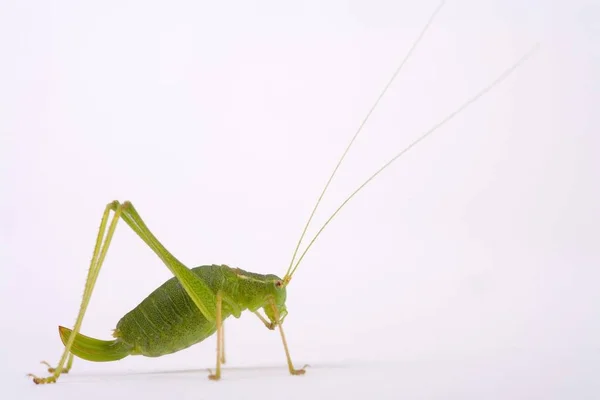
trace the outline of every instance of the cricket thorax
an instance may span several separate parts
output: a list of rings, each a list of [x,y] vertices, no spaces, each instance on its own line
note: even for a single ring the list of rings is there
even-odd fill
[[[245,304],[247,309],[254,312],[260,308],[269,308],[271,301],[279,308],[285,309],[286,291],[282,279],[275,275],[271,274],[264,275],[250,272],[237,268],[229,268],[235,275],[234,283],[230,287],[232,297],[238,300],[239,304]],[[228,268],[230,267],[222,266]]]

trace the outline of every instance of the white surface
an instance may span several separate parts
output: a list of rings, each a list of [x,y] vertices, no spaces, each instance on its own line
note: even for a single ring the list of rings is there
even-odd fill
[[[55,363],[62,351],[56,327],[74,322],[102,208],[112,199],[131,199],[161,241],[188,266],[222,262],[252,271],[283,275],[302,227],[324,182],[359,123],[438,2],[221,2],[217,5],[195,2],[3,2],[0,11],[0,112],[2,316],[0,360],[4,398],[162,398],[173,394],[182,399],[225,398],[600,399],[599,303],[600,175],[597,105],[600,101],[600,8],[595,1],[449,1],[366,127],[336,179],[312,228],[313,233],[340,201],[377,167],[512,63],[537,41],[541,50],[511,78],[405,156],[348,205],[313,248],[290,286],[286,330],[295,363],[313,365],[303,377],[288,377],[279,338],[251,315],[226,323],[227,365],[222,383],[208,382],[204,369],[214,367],[214,338],[183,352],[159,359],[129,358],[114,364],[97,364],[76,360],[73,372],[52,386],[34,386],[25,373],[43,374],[42,359]],[[170,275],[136,236],[120,224],[81,331],[107,339],[119,318]]]

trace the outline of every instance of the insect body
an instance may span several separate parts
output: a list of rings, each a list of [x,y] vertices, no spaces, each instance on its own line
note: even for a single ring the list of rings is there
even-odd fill
[[[30,374],[35,383],[54,383],[61,373],[70,371],[74,355],[90,361],[115,361],[130,355],[139,354],[154,357],[178,351],[201,341],[217,332],[217,364],[215,373],[209,375],[209,379],[218,380],[221,375],[221,365],[225,360],[223,348],[223,320],[232,315],[238,318],[245,309],[254,312],[269,329],[279,328],[287,359],[289,371],[294,375],[304,374],[305,370],[293,368],[282,327],[287,311],[285,306],[286,294],[286,278],[282,279],[274,275],[264,275],[252,273],[222,265],[202,266],[192,269],[187,268],[168,251],[150,231],[131,203],[114,201],[106,206],[101,222],[79,313],[73,331],[59,326],[59,332],[65,348],[57,368],[49,367],[50,377],[42,378]],[[132,229],[162,260],[175,276],[163,284],[120,320],[114,333],[116,339],[112,341],[99,340],[79,334],[79,330],[97,278],[119,219],[124,220]],[[262,307],[266,315],[266,319],[258,312]],[[107,221],[112,210],[113,217],[109,225]]]
[[[31,375],[35,383],[54,383],[62,373],[70,370],[74,356],[91,361],[115,361],[130,355],[139,355],[154,357],[179,351],[202,341],[217,332],[216,371],[208,376],[217,381],[221,376],[221,364],[225,362],[223,331],[223,321],[232,315],[238,319],[243,311],[254,312],[268,329],[278,329],[282,340],[289,371],[293,375],[305,374],[305,369],[296,369],[292,363],[282,325],[287,313],[286,302],[286,289],[303,258],[324,229],[347,203],[372,180],[401,156],[506,78],[536,50],[537,45],[490,84],[471,97],[387,162],[346,198],[322,226],[297,259],[298,251],[312,218],[340,165],[369,117],[423,36],[442,6],[443,1],[433,13],[425,27],[379,96],[340,158],[314,207],[301,235],[286,273],[282,279],[275,275],[261,275],[222,265],[201,266],[191,269],[185,266],[162,245],[146,225],[132,203],[113,201],[107,205],[102,217],[79,312],[72,330],[64,327],[59,327],[60,337],[65,347],[56,369],[49,366],[50,376],[42,378]],[[98,276],[119,220],[124,221],[164,263],[174,276],[153,292],[118,322],[111,341],[101,340],[81,335],[80,328]]]
[[[120,319],[113,334],[116,340],[94,342],[89,337],[87,343],[76,340],[71,350],[74,355],[90,361],[115,361],[130,355],[141,355],[149,357],[157,357],[179,351],[198,343],[214,334],[217,329],[216,321],[209,321],[194,304],[177,279],[173,277],[155,290],[137,306]],[[214,293],[221,292],[223,300],[220,320],[225,321],[231,314],[238,318],[243,311],[257,312],[262,308],[267,315],[271,315],[270,300],[272,298],[281,315],[287,314],[285,306],[286,291],[280,278],[274,275],[260,275],[222,265],[207,265],[190,269],[205,282]],[[61,327],[61,336],[65,345],[71,331]],[[90,348],[91,343],[95,343],[94,347]]]

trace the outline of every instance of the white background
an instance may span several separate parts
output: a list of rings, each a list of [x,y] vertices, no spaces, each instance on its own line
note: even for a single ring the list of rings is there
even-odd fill
[[[124,397],[197,399],[232,398],[577,399],[600,399],[600,296],[599,127],[600,81],[600,6],[595,1],[455,1],[447,3],[355,144],[318,213],[312,234],[343,198],[379,166],[508,67],[538,41],[541,50],[505,82],[399,160],[350,203],[316,243],[289,287],[286,329],[294,363],[312,365],[304,377],[289,377],[279,337],[250,315],[226,323],[227,364],[222,382],[208,382],[206,368],[214,368],[214,338],[180,353],[156,359],[130,357],[117,363],[97,364],[76,359],[73,370],[55,385],[35,386],[25,374],[45,374],[41,359],[56,363],[62,349],[56,326],[74,323],[103,206],[112,199],[132,200],[158,238],[189,267],[220,262],[255,272],[284,274],[301,230],[322,187],[351,136],[438,3],[429,1],[339,1],[281,2],[3,1],[0,10],[0,163],[1,366],[3,398],[87,399]],[[118,228],[81,331],[107,340],[118,319],[171,275],[157,257],[122,223]]]

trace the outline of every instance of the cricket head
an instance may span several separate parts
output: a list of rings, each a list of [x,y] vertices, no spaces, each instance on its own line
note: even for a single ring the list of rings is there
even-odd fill
[[[288,312],[285,304],[287,295],[285,285],[283,280],[275,275],[267,275],[272,286],[269,289],[269,301],[264,307],[264,311],[271,323],[275,324],[282,323]]]

